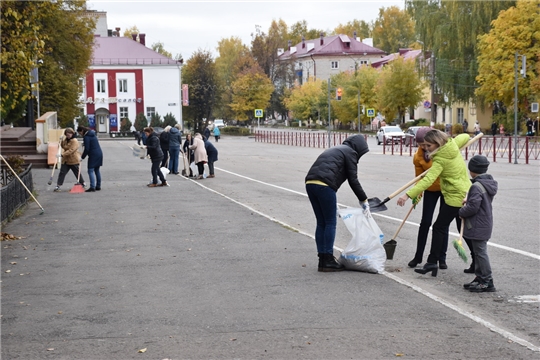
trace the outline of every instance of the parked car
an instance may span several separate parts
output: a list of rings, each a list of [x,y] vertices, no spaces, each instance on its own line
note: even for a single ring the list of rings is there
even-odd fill
[[[404,142],[407,136],[403,132],[399,126],[382,126],[377,133],[377,144],[380,145],[384,140],[386,143],[390,143],[393,141],[396,143]]]
[[[409,127],[405,134],[406,134],[405,144],[406,146],[410,146],[411,144],[416,147],[418,146],[415,140],[416,132],[417,134],[418,129],[423,128],[430,128],[426,126],[412,126],[410,127]]]

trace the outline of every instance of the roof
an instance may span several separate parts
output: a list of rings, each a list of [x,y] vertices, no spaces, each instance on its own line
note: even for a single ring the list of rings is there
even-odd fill
[[[128,37],[104,37],[96,36],[94,39],[93,55],[91,65],[176,65],[178,62],[163,55],[151,49]]]
[[[372,62],[372,67],[377,68],[381,67],[401,56],[404,60],[411,59],[415,59],[422,54],[422,50],[402,49],[397,53],[393,53],[384,57],[379,60],[375,62]]]
[[[366,44],[346,35],[340,34],[321,38],[324,42],[321,46],[321,39],[306,40],[297,44],[296,47],[296,51],[292,48],[286,51],[278,57],[282,60],[290,59],[292,57],[299,58],[311,56],[332,55],[337,55],[341,56],[345,53],[349,55],[376,55],[383,56],[387,54],[384,51]]]

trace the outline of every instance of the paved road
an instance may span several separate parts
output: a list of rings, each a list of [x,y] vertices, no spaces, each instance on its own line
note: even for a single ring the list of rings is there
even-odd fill
[[[383,359],[399,357],[425,359],[462,359],[466,358],[521,359],[540,358],[539,302],[522,302],[522,295],[539,295],[539,166],[531,165],[494,164],[490,169],[501,186],[495,202],[495,234],[489,249],[498,293],[472,294],[460,288],[471,277],[461,271],[467,266],[449,248],[448,269],[435,278],[416,274],[405,266],[413,254],[419,214],[416,210],[400,234],[394,260],[388,261],[383,276],[357,272],[319,273],[313,239],[314,219],[303,186],[304,173],[322,150],[256,143],[250,138],[223,137],[216,145],[220,152],[215,178],[196,181],[170,175],[168,188],[148,188],[150,162],[132,158],[129,140],[101,141],[107,163],[103,169],[103,191],[86,194],[54,193],[48,185],[49,170],[35,170],[34,176],[44,214],[33,204],[18,218],[2,230],[24,238],[2,243],[2,359],[195,359],[224,358],[319,359],[326,358]],[[372,151],[361,160],[359,176],[369,196],[385,197],[414,176],[410,157],[382,155],[373,140]],[[391,202],[387,211],[374,217],[389,239],[407,210]],[[341,205],[355,206],[356,201],[346,183],[337,195]],[[343,249],[350,237],[340,223],[336,245]]]

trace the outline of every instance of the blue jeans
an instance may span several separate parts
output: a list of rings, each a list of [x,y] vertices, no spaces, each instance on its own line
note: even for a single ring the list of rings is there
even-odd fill
[[[434,213],[437,203],[440,197],[441,203],[445,202],[440,191],[429,191],[425,190],[423,194],[422,201],[422,216],[417,237],[417,247],[414,259],[418,262],[422,262],[423,255],[425,248],[430,227],[432,223]],[[446,255],[448,244],[448,231],[442,245],[439,261],[444,262],[446,261]]]
[[[315,214],[317,224],[315,234],[315,239],[318,253],[333,254],[333,249],[336,233],[337,217],[337,201],[336,192],[328,186],[313,184],[306,184],[306,191]]]
[[[101,188],[101,183],[100,166],[93,168],[88,168],[88,173],[90,180],[90,187],[95,189],[96,188]]]
[[[170,148],[169,151],[170,156],[169,163],[169,169],[172,174],[178,174],[179,158],[180,149],[178,148]]]

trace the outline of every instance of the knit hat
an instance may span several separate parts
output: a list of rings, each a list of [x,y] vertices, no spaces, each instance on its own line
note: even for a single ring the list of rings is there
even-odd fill
[[[417,131],[415,137],[415,139],[417,143],[421,143],[424,142],[424,138],[425,134],[431,130],[433,130],[429,127],[420,127]]]
[[[488,167],[490,163],[486,157],[482,155],[475,155],[469,160],[468,167],[469,170],[477,174],[483,174],[487,172],[488,168]]]

